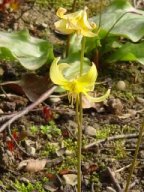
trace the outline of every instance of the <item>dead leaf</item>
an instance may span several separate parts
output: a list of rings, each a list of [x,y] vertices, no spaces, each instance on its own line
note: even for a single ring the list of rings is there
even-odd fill
[[[23,76],[21,80],[20,84],[27,97],[28,97],[30,101],[34,102],[35,101],[45,92],[50,88],[50,80],[48,76],[39,76],[33,73],[28,73],[24,75]]]
[[[132,117],[136,115],[138,111],[133,110],[129,109],[128,112],[129,113],[126,113],[120,116],[117,116],[121,119],[126,119]]]
[[[41,159],[43,160],[35,159],[37,160],[33,159],[27,159],[29,160],[25,160],[21,162],[20,163],[18,166],[18,170],[24,169],[25,170],[29,172],[37,172],[41,171],[45,168],[47,161],[47,159]]]
[[[119,98],[111,98],[107,101],[106,106],[107,110],[116,115],[121,115],[123,110],[123,106],[124,108],[123,104]]]
[[[117,116],[121,119],[124,119],[132,117],[138,114],[139,113],[143,113],[144,111],[144,109],[138,110],[137,111],[132,109],[130,109],[127,111],[129,112],[120,116]]]
[[[68,184],[74,186],[77,184],[77,175],[75,174],[65,174],[67,175],[63,175],[63,179],[64,179],[66,184]]]
[[[37,100],[41,95],[49,89],[51,85],[50,80],[48,76],[39,76],[34,73],[28,73],[23,75],[21,80],[17,81],[10,81],[1,83],[0,85],[10,89],[10,91],[14,91],[13,92],[18,94],[21,95],[25,94],[31,102],[33,102]]]
[[[82,98],[82,105],[83,109],[95,108],[95,103],[94,102],[90,102],[84,95]]]
[[[0,86],[4,86],[3,87],[7,89],[4,91],[12,92],[19,95],[24,95],[24,92],[21,86],[20,85],[20,81],[8,81],[0,83]]]

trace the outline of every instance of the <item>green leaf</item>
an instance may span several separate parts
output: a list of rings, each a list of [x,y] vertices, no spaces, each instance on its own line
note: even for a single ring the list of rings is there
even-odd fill
[[[130,42],[125,44],[118,49],[114,51],[111,55],[107,57],[106,61],[109,62],[126,61],[136,61],[142,63],[140,64],[144,64],[144,42],[136,44],[130,43]]]
[[[101,20],[101,28],[102,30],[106,30],[108,32],[110,29],[110,33],[116,35],[125,37],[130,39],[134,42],[136,42],[143,38],[144,36],[144,11],[135,9],[128,1],[124,0],[114,0],[112,4],[102,13]],[[97,16],[92,18],[91,20],[95,22],[97,25],[99,22],[99,15]]]
[[[51,44],[47,40],[43,40],[30,36],[27,30],[23,30],[19,32],[14,32],[10,33],[6,32],[0,32],[0,58],[3,59],[8,59],[13,60],[11,59],[16,59],[27,69],[31,70],[35,70],[39,68],[47,62],[50,63],[53,59],[54,57],[53,52],[53,48]]]
[[[79,76],[80,68],[80,52],[72,54],[70,54],[70,56],[65,59],[61,60],[60,63],[67,63],[71,66],[69,68],[65,68],[67,69],[64,71],[65,76],[70,79],[71,79],[77,76],[78,74]],[[90,61],[89,59],[85,57],[83,63],[83,72],[87,72],[90,66]]]
[[[81,44],[82,36],[80,35],[74,34],[73,36],[72,34],[70,41],[69,55],[68,59],[69,58],[74,58],[75,60],[75,57],[78,57],[78,54],[80,59]],[[100,43],[99,36],[95,36],[97,37],[89,38],[85,37],[86,39],[85,48],[85,52],[87,56],[89,56],[95,48],[96,49],[99,45],[100,47]],[[71,59],[70,60],[71,63]]]
[[[81,51],[81,44],[82,36],[81,35],[73,34],[75,35],[71,35],[69,49],[69,55],[71,55]]]

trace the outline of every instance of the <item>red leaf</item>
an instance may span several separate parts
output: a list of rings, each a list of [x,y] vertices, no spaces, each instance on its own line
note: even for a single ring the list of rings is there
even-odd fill
[[[12,135],[17,142],[19,139],[19,135],[16,131],[12,133]]]
[[[47,122],[53,119],[53,113],[51,109],[49,108],[51,107],[46,106],[44,107],[43,108],[43,116],[46,122]]]
[[[15,146],[13,141],[7,141],[7,144],[6,142],[8,150],[12,152],[14,151]]]

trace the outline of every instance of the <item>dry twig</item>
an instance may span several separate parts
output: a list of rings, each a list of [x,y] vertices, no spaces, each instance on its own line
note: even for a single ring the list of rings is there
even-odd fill
[[[131,134],[123,135],[125,134],[119,135],[117,135],[109,137],[108,138],[99,140],[95,142],[89,144],[85,146],[84,145],[84,150],[86,150],[90,148],[98,145],[106,142],[120,139],[127,139],[136,138],[140,135],[137,133],[133,133],[135,134]]]
[[[38,98],[35,102],[28,106],[26,108],[19,112],[15,114],[16,115],[11,117],[13,118],[11,118],[5,123],[0,127],[0,132],[1,132],[7,128],[9,126],[15,121],[24,115],[28,113],[30,112],[28,111],[30,111],[45,100],[50,96],[48,95],[51,95],[57,87],[58,86],[54,86],[49,90],[47,91]]]
[[[114,176],[114,174],[108,166],[107,171],[110,177],[117,192],[122,192],[122,188],[120,186],[118,182]]]

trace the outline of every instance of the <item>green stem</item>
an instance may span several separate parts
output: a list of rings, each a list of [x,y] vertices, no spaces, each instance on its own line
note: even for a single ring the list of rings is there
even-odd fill
[[[71,36],[72,35],[68,35],[66,42],[66,57],[68,57],[69,53],[70,42]]]
[[[83,69],[83,62],[84,58],[85,44],[85,37],[82,38],[81,47],[81,51],[80,64],[80,77],[82,75]]]
[[[81,102],[82,104],[81,100],[82,98],[81,94],[77,96],[76,103],[76,114],[78,129],[78,165],[77,163],[78,176],[77,180],[78,186],[78,190],[76,191],[81,192],[81,156],[82,140],[82,109]]]
[[[76,7],[76,4],[77,0],[73,0],[72,7],[72,12],[74,12]]]
[[[144,122],[143,122],[141,127],[140,130],[138,139],[135,152],[132,163],[130,170],[130,171],[127,181],[126,187],[124,191],[124,192],[128,192],[129,188],[129,186],[131,179],[135,166],[136,162],[139,149],[141,141],[143,135],[144,127]]]
[[[80,192],[81,192],[81,175],[82,177],[81,172],[81,161],[82,145],[82,124],[83,116],[82,99],[82,93],[81,93],[77,96],[76,101],[76,114],[78,129],[78,142],[77,140],[78,148],[78,163],[77,167],[78,171],[78,178],[77,183],[78,181],[78,186],[77,191]],[[85,43],[85,39],[83,36],[81,44],[81,49],[80,66],[80,76],[82,75],[83,71],[83,65],[84,55]]]

